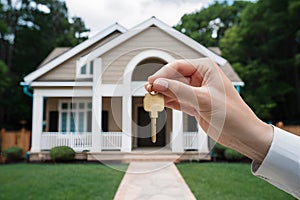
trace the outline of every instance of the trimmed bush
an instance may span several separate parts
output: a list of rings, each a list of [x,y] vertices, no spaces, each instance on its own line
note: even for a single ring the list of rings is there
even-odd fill
[[[224,158],[224,152],[227,148],[224,146],[218,143],[216,143],[213,148],[213,151],[216,157],[219,158]]]
[[[51,149],[50,154],[52,160],[57,162],[64,161],[70,161],[74,160],[75,156],[75,151],[71,148],[67,146],[59,146]]]
[[[5,149],[3,152],[4,157],[9,161],[17,161],[21,159],[22,158],[23,150],[22,148],[18,147],[12,147]]]
[[[227,148],[224,152],[224,155],[227,160],[232,161],[238,161],[243,159],[244,157],[245,156],[240,153],[232,149]]]

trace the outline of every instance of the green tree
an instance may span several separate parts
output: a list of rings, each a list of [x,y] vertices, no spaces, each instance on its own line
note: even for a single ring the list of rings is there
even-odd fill
[[[300,16],[300,2],[295,0],[288,0],[284,1],[278,0],[264,0],[248,6],[241,14],[240,22],[226,31],[224,36],[220,41],[220,46],[222,51],[222,55],[231,61],[247,85],[241,92],[247,102],[255,111],[259,116],[267,120],[287,120],[292,121],[300,118],[300,85],[299,72]]]
[[[31,119],[31,99],[22,93],[22,88],[18,85],[25,75],[34,70],[39,64],[49,53],[52,49],[58,46],[65,46],[72,47],[86,39],[86,34],[82,34],[89,31],[85,26],[83,21],[78,17],[70,18],[65,2],[61,0],[0,0],[0,59],[4,61],[8,69],[7,74],[10,78],[9,86],[1,93],[0,112],[1,110],[0,121],[0,125],[5,127],[16,128],[21,119],[26,119],[29,123]]]
[[[191,14],[185,14],[181,19],[178,25],[175,26],[176,29],[184,33],[190,37],[197,41],[201,44],[205,46],[218,46],[220,40],[223,36],[225,31],[230,27],[237,24],[239,21],[239,16],[241,12],[245,7],[252,3],[245,1],[234,1],[232,5],[229,5],[227,1],[221,2],[216,1],[208,7]]]

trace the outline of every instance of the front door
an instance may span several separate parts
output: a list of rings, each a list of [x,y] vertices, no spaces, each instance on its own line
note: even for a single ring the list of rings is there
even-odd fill
[[[145,111],[143,107],[138,107],[138,130],[137,128],[138,134],[138,147],[161,147],[166,145],[166,121],[167,117],[166,112],[159,112],[156,124],[158,126],[156,127],[158,134],[157,132],[156,139],[156,143],[152,143],[151,138],[151,120],[148,112]]]

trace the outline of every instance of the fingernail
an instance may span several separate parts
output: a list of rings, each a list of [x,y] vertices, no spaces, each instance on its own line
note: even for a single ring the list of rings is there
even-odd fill
[[[156,79],[154,82],[154,84],[160,85],[162,88],[163,89],[168,89],[168,82],[162,79]]]

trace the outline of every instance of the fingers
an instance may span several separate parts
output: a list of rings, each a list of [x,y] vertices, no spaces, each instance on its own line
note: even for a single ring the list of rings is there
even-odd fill
[[[215,66],[216,64],[209,59],[207,58],[200,58],[202,59],[186,60],[176,60],[166,65],[159,70],[154,74],[148,78],[148,82],[152,85],[154,81],[159,78],[165,78],[178,80],[183,82],[186,83],[188,77],[198,76],[202,76],[200,78],[204,77],[205,73],[211,68]]]
[[[196,109],[189,104],[187,103],[182,102],[178,102],[177,100],[169,98],[170,97],[165,97],[165,106],[169,108],[179,110],[184,112],[190,115],[191,116],[193,116],[197,118],[199,117],[199,114]]]
[[[180,79],[178,78],[183,79],[184,77],[188,77],[196,71],[196,69],[189,61],[185,60],[177,60],[175,61],[170,63],[166,65],[159,70],[154,74],[148,78],[148,82],[151,84],[158,78],[163,78]]]
[[[162,94],[166,97],[175,101],[175,100],[179,102],[184,103],[191,105],[191,107],[198,108],[199,104],[197,98],[199,91],[198,91],[193,87],[176,80],[174,80],[163,78],[159,78],[154,81],[152,86],[152,90],[156,91]]]

